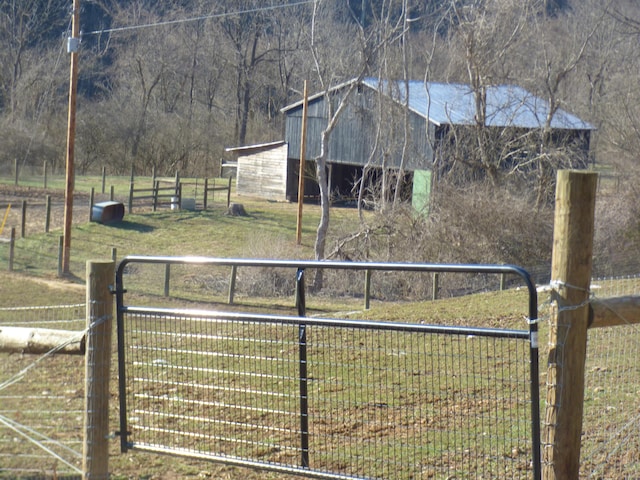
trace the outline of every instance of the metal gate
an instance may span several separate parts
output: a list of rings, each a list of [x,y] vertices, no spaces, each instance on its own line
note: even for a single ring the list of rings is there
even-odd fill
[[[242,260],[138,256],[125,258],[118,267],[116,280],[120,395],[121,451],[135,450],[167,453],[316,478],[344,479],[363,478],[407,479],[430,478],[540,478],[540,437],[536,290],[526,270],[512,266]],[[527,289],[529,319],[526,330],[452,326],[306,317],[305,272],[312,269],[406,272],[443,272],[517,275]],[[179,308],[163,308],[127,305],[125,277],[142,264],[291,269],[296,280],[294,315],[269,315],[241,312]]]

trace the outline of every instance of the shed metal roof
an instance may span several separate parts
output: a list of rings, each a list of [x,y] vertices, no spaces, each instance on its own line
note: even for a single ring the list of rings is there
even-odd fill
[[[248,145],[244,146],[230,147],[226,147],[225,150],[227,152],[251,152],[256,150],[265,149],[269,149],[278,147],[284,145],[286,142],[282,140],[277,141],[259,144]]]
[[[470,85],[432,82],[408,81],[409,94],[408,107],[417,114],[429,119],[433,124],[471,125],[475,123],[475,100],[473,91]],[[486,126],[498,127],[542,128],[550,109],[547,101],[534,95],[523,88],[515,85],[499,85],[486,87]],[[402,103],[406,102],[406,86],[404,81],[391,82],[374,78],[365,78],[362,83],[373,89],[382,91]],[[558,109],[552,118],[551,129],[594,130],[593,126],[565,110]]]

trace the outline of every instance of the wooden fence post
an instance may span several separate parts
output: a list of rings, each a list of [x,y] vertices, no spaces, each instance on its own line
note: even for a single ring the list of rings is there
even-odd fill
[[[21,226],[21,238],[25,238],[26,236],[26,221],[27,201],[25,200],[22,201]]]
[[[109,478],[108,466],[109,426],[109,393],[112,325],[113,321],[113,299],[110,289],[115,277],[115,264],[111,261],[87,261],[86,270],[87,287],[86,294],[86,309],[87,327],[85,365],[85,404],[83,458],[83,478],[89,480]]]
[[[555,306],[550,323],[549,339],[550,343],[547,378],[547,397],[543,439],[543,479],[548,480],[578,480],[579,469],[584,395],[584,371],[589,310],[589,295],[592,261],[595,199],[597,186],[597,174],[589,171],[558,171],[556,193],[556,205],[552,261],[552,300]]]
[[[203,206],[203,210],[207,211],[207,206],[208,200],[207,195],[208,197],[208,178],[205,177],[204,182],[204,187]]]
[[[435,271],[432,275],[432,300],[434,301],[438,299],[439,293],[439,273]]]
[[[102,194],[106,193],[105,192],[106,176],[106,166],[103,166],[102,169]]]
[[[227,209],[229,209],[230,205],[231,191],[232,177],[229,177],[228,183],[227,196]]]
[[[365,303],[364,307],[367,311],[370,307],[370,298],[371,276],[371,271],[372,270],[369,269],[365,270],[365,293],[364,291]]]
[[[45,206],[45,233],[49,233],[50,228],[51,210],[51,195],[46,195]]]
[[[132,212],[132,208],[134,192],[134,184],[132,181],[130,184],[129,196],[128,205],[128,214],[131,214]]]
[[[159,192],[159,183],[160,182],[156,181],[153,186],[153,190],[152,195],[153,198],[152,203],[153,201],[152,211],[155,212],[157,211],[158,198]]]
[[[63,262],[64,240],[64,236],[59,236],[58,252],[58,256],[57,275],[60,279],[63,275]]]
[[[236,282],[237,272],[237,267],[236,265],[232,265],[231,270],[229,287],[228,296],[228,304],[233,304],[234,300]]]
[[[91,187],[90,193],[89,208],[89,216],[88,221],[91,222],[93,217],[92,213],[95,199],[95,191],[94,187]]]
[[[16,234],[15,227],[12,227],[11,230],[10,235],[9,256],[9,271],[13,271],[14,267],[15,244]]]
[[[165,266],[165,270],[164,289],[164,297],[169,297],[170,292],[170,288],[171,264],[167,263]]]

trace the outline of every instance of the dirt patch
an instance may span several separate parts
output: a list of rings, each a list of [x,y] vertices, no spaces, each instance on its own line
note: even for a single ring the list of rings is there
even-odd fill
[[[23,205],[26,206],[24,217],[24,232],[26,236],[45,232],[47,227],[46,211],[47,195],[51,200],[51,206],[49,218],[49,231],[62,229],[64,224],[64,209],[65,197],[63,191],[40,188],[9,185],[0,185],[0,227],[5,221],[0,237],[8,239],[12,228],[16,228],[16,236],[20,237],[22,232],[23,212]],[[85,193],[74,193],[73,224],[86,222],[89,217],[89,210],[90,196]]]

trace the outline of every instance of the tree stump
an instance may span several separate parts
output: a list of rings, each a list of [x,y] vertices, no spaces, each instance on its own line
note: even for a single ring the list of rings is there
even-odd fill
[[[227,215],[234,216],[247,216],[247,214],[245,210],[243,205],[238,203],[231,203],[228,208]]]

